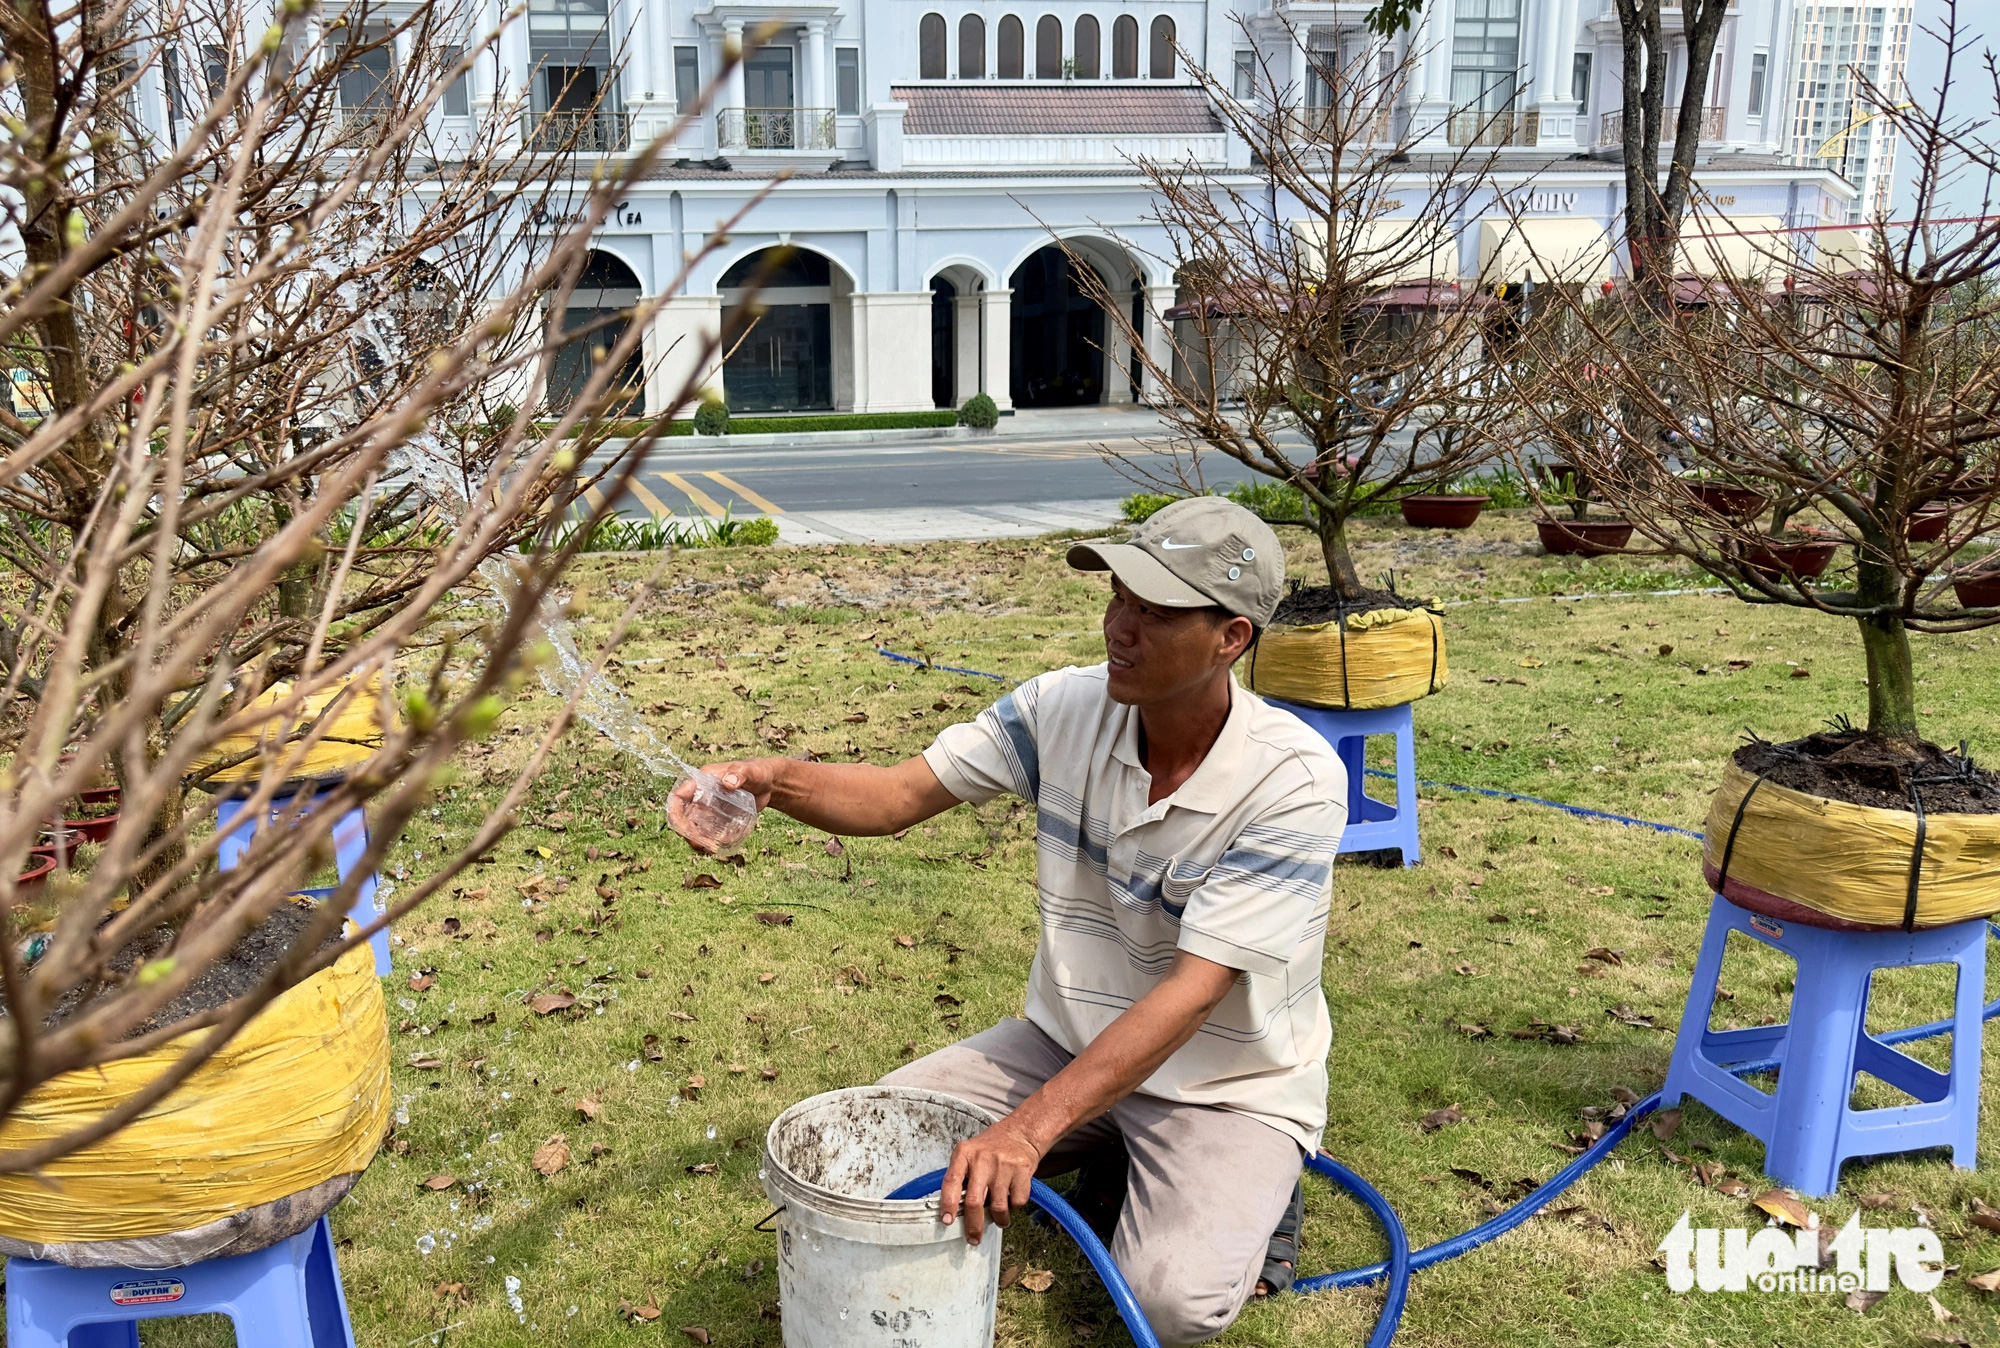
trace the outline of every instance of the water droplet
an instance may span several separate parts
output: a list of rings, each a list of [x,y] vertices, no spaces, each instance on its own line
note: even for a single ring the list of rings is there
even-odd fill
[[[502,1139],[503,1135],[499,1130],[488,1135],[486,1140],[490,1144],[498,1144]]]
[[[768,1176],[768,1172],[765,1168],[760,1168],[757,1173],[757,1178],[761,1181],[765,1180]]]
[[[418,1005],[413,999],[405,998],[400,998],[397,1003],[400,1008],[407,1012],[412,1012],[416,1010]]]
[[[712,1124],[707,1127],[705,1135],[707,1139],[712,1141],[716,1139],[718,1135],[718,1130],[716,1126]]]
[[[503,1091],[500,1096],[504,1100],[511,1100],[511,1092]]]
[[[416,1249],[420,1255],[427,1255],[433,1252],[436,1246],[436,1241],[433,1235],[427,1232],[416,1239]]]
[[[398,1126],[407,1126],[410,1121],[410,1114],[407,1106],[400,1106],[395,1113],[395,1120]]]
[[[844,1321],[848,1318],[849,1312],[848,1308],[843,1307],[839,1313],[839,1319]]]
[[[640,1060],[631,1060],[626,1067],[627,1073],[635,1073],[639,1070],[640,1064]]]
[[[577,1305],[571,1305],[567,1308],[566,1317],[572,1317],[578,1314],[579,1308]]]

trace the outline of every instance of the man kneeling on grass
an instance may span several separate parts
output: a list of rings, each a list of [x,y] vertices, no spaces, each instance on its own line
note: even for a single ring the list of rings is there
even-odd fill
[[[1290,1287],[1297,1248],[1302,1158],[1324,1129],[1330,1023],[1320,983],[1333,858],[1345,817],[1345,768],[1317,733],[1236,685],[1231,671],[1278,606],[1285,573],[1275,534],[1247,510],[1217,498],[1193,498],[1161,509],[1124,545],[1076,544],[1067,556],[1074,569],[1111,572],[1103,665],[1052,671],[1022,684],[971,722],[947,728],[924,754],[890,768],[769,758],[706,769],[808,826],[843,835],[889,835],[964,803],[1012,792],[1036,805],[1041,934],[1027,985],[1026,1012],[889,1074],[884,1083],[944,1091],[992,1111],[1001,1121],[955,1149],[942,1187],[941,1220],[961,1220],[969,1243],[1028,1202],[1031,1178],[1082,1170],[1071,1200],[1103,1235],[1161,1341],[1185,1345],[1221,1334],[1254,1293]]]

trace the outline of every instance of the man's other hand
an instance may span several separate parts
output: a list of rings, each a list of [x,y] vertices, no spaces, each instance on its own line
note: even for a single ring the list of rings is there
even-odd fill
[[[965,1241],[974,1247],[980,1243],[988,1220],[1003,1229],[1010,1224],[1012,1210],[1028,1205],[1032,1181],[1043,1158],[1043,1150],[1032,1143],[1011,1116],[974,1137],[956,1145],[940,1189],[940,1220],[947,1226],[963,1214]]]

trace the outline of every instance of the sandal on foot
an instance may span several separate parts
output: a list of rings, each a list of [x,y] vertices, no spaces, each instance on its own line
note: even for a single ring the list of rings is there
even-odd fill
[[[1289,1291],[1294,1282],[1303,1212],[1303,1182],[1295,1185],[1294,1192],[1282,1218],[1271,1236],[1255,1295],[1263,1296]]]

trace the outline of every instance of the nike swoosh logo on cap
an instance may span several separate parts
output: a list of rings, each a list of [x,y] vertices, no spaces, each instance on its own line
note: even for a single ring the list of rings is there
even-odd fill
[[[1163,538],[1158,545],[1164,550],[1180,550],[1193,549],[1201,547],[1200,543],[1192,544],[1176,544],[1169,538]]]

